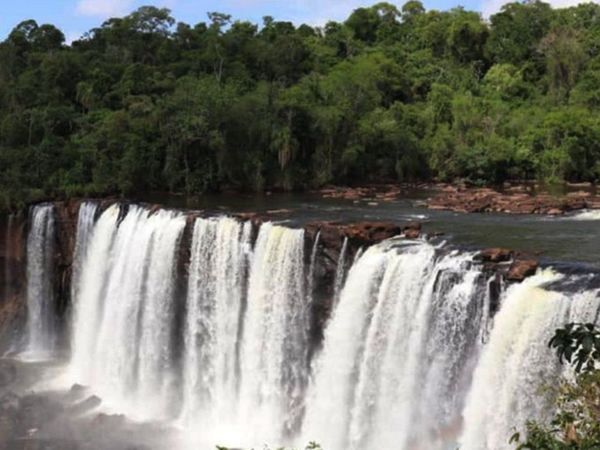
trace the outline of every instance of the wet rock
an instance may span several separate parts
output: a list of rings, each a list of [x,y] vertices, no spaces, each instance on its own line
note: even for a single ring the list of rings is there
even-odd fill
[[[15,364],[11,361],[2,360],[4,361],[0,361],[0,388],[4,388],[7,387],[16,381],[17,377],[17,370]]]
[[[115,428],[122,427],[126,422],[126,416],[122,414],[110,414],[100,413],[92,420],[92,424],[96,426],[111,428]]]
[[[348,238],[352,248],[357,249],[361,246],[365,246],[372,245],[394,236],[400,235],[404,229],[401,226],[390,222],[361,222],[349,224],[345,224],[324,221],[309,223],[304,227],[309,237],[314,238],[319,231],[321,245],[328,249],[333,250],[333,253],[339,253],[343,244],[344,238]]]
[[[362,245],[371,245],[402,233],[402,227],[393,223],[385,222],[361,222],[344,226],[343,231],[344,235],[356,243]]]
[[[395,200],[400,197],[403,193],[405,185],[386,184],[367,186],[355,187],[333,186],[326,187],[316,192],[322,197],[330,199],[339,199],[352,201],[356,203],[362,201],[367,201],[370,206],[375,206],[380,202],[390,202]]]
[[[538,261],[531,259],[517,259],[512,263],[506,276],[506,279],[510,281],[522,281],[526,278],[534,275],[538,269],[539,265]]]
[[[404,231],[409,230],[416,230],[421,231],[422,227],[422,223],[421,222],[413,221],[404,225],[403,228]]]
[[[508,249],[500,248],[491,248],[481,251],[475,258],[484,262],[489,262],[496,263],[509,261],[513,255],[513,251]]]
[[[408,239],[416,239],[420,237],[420,230],[414,229],[406,229],[404,232],[404,236]]]
[[[79,384],[73,384],[71,388],[70,389],[70,393],[72,394],[76,394],[83,393],[86,389],[86,387]]]
[[[79,384],[74,384],[66,395],[67,399],[71,401],[75,401],[79,400],[84,397],[85,393],[89,389]]]
[[[422,224],[419,222],[414,221],[408,223],[402,227],[403,233],[406,238],[411,239],[416,239],[420,237],[421,233]]]
[[[495,212],[513,214],[537,214],[560,215],[569,211],[600,207],[600,198],[584,191],[573,192],[563,196],[555,196],[544,193],[533,195],[527,187],[513,186],[503,192],[499,192],[489,188],[473,189],[469,188],[465,189],[458,188],[452,189],[446,188],[434,197],[428,200],[427,205],[429,209],[440,210],[448,210],[458,212],[470,213]]]
[[[93,395],[74,405],[70,408],[70,412],[75,415],[83,414],[97,408],[101,405],[102,401],[99,397]]]
[[[162,206],[159,204],[152,204],[154,205],[149,205],[149,210],[148,215],[150,216],[155,214],[162,209]]]
[[[497,270],[493,277],[490,281],[488,285],[489,289],[490,301],[490,310],[494,315],[499,309],[503,283],[501,274]]]

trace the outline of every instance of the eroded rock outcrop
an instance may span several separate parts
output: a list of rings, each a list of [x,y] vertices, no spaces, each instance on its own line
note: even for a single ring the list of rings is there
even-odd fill
[[[574,211],[585,209],[600,209],[600,197],[594,196],[590,193],[585,191],[573,192],[563,196],[554,196],[546,193],[534,194],[521,190],[509,190],[502,192],[487,188],[474,189],[447,187],[437,195],[427,200],[427,208],[435,210],[447,210],[466,213],[481,213],[490,212],[514,214],[534,214],[559,215]]]
[[[534,275],[539,267],[539,261],[532,259],[516,259],[511,265],[506,276],[507,280],[517,282],[522,281],[526,278]]]
[[[511,250],[503,248],[490,248],[482,250],[477,256],[477,259],[486,262],[496,263],[505,262],[511,260],[513,256],[514,252]]]
[[[26,316],[26,263],[25,259],[26,237],[26,222],[23,215],[12,215],[14,216],[0,218],[0,354],[4,353],[9,350],[24,324]]]

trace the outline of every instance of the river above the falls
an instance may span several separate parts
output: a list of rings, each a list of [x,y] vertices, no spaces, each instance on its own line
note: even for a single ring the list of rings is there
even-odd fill
[[[600,211],[581,211],[562,216],[500,214],[496,213],[460,213],[449,211],[430,210],[422,204],[434,191],[416,189],[407,192],[403,198],[386,202],[365,199],[358,201],[322,198],[319,194],[273,193],[269,195],[243,194],[230,194],[208,195],[194,199],[168,195],[150,195],[139,200],[177,208],[192,208],[225,214],[245,212],[268,213],[276,221],[291,226],[297,226],[316,221],[333,221],[347,223],[362,221],[389,221],[399,223],[414,221],[422,222],[425,234],[441,233],[448,242],[467,249],[478,249],[492,247],[502,247],[534,255],[545,263],[555,265],[577,263],[600,269],[600,260],[597,256],[600,252]]]

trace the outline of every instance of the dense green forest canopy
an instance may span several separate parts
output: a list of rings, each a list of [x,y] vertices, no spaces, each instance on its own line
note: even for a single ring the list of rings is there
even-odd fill
[[[144,6],[126,17],[110,19],[69,45],[58,28],[30,20],[18,24],[0,46],[0,208],[45,196],[118,194],[129,195],[144,191],[164,191],[191,194],[228,189],[308,189],[331,183],[461,179],[480,184],[516,179],[596,181],[600,175],[600,5],[589,3],[557,10],[542,2],[511,3],[485,21],[479,13],[457,8],[447,11],[425,10],[420,1],[412,0],[399,8],[386,2],[355,10],[344,23],[328,22],[324,27],[298,26],[266,16],[260,26],[216,12],[208,14],[207,22],[193,25],[175,21],[169,10]]]

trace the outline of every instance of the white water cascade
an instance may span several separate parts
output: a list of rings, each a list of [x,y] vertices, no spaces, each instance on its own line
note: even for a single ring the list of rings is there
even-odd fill
[[[0,302],[7,301],[9,300],[12,294],[12,264],[11,260],[12,254],[12,248],[11,239],[14,225],[14,215],[10,214],[7,218],[4,245],[4,288],[3,297]]]
[[[334,282],[334,305],[337,305],[342,288],[345,280],[346,270],[346,255],[348,247],[348,239],[349,238],[345,237],[343,243],[337,263],[337,265]]]
[[[470,268],[470,256],[451,253],[438,260],[434,248],[427,244],[413,243],[399,245],[395,249],[390,242],[369,249],[351,269],[338,306],[326,332],[323,352],[314,365],[313,380],[307,402],[307,411],[302,435],[320,442],[326,449],[407,449],[419,445],[429,449],[443,448],[444,435],[455,427],[468,386],[471,357],[476,354],[487,313],[485,281],[478,270]]]
[[[176,293],[177,256],[186,221],[179,213],[160,211],[152,213],[143,208],[132,206],[125,212],[118,206],[109,207],[94,224],[95,209],[85,203],[80,210],[79,225],[84,228],[77,237],[88,236],[87,250],[78,252],[76,260],[83,261],[79,275],[74,278],[75,305],[73,319],[71,373],[74,380],[90,385],[110,406],[142,419],[177,418],[179,423],[199,433],[190,433],[190,440],[209,449],[217,443],[281,442],[297,429],[301,420],[304,395],[308,374],[309,297],[305,289],[304,256],[304,232],[266,223],[261,226],[253,249],[251,224],[228,218],[196,219],[191,234],[191,255],[184,302],[180,305]]]
[[[545,285],[562,277],[557,274],[547,270],[517,285],[513,286],[506,292],[502,308],[496,317],[489,343],[484,350],[479,364],[475,371],[473,383],[464,415],[464,428],[459,447],[464,450],[501,450],[509,448],[508,437],[518,431],[523,432],[527,421],[533,418],[544,419],[553,413],[550,400],[540,392],[544,382],[552,384],[566,367],[560,365],[556,356],[548,348],[547,344],[557,328],[572,322],[593,323],[598,320],[599,303],[598,290],[582,290],[568,296],[564,294],[544,289]]]
[[[204,432],[205,441],[227,439],[229,430],[222,425],[235,423],[236,393],[239,375],[238,355],[243,303],[246,290],[246,273],[250,248],[251,228],[249,223],[244,225],[231,218],[197,219],[194,224],[188,284],[184,342],[183,375],[183,420],[188,425],[196,425]]]
[[[596,321],[600,304],[597,289],[557,289],[556,282],[572,279],[575,286],[588,286],[572,277],[546,271],[500,292],[500,308],[492,322],[491,274],[471,254],[417,240],[392,239],[369,248],[354,258],[318,348],[311,347],[313,302],[323,301],[313,280],[319,260],[319,240],[306,248],[304,231],[266,223],[258,227],[226,217],[187,219],[183,213],[113,205],[100,214],[93,203],[84,203],[80,210],[72,291],[74,295],[70,371],[74,381],[90,386],[111,409],[137,418],[172,421],[184,430],[186,448],[205,450],[224,445],[236,448],[301,446],[317,440],[325,450],[451,450],[510,450],[509,437],[529,419],[545,417],[551,411],[538,391],[544,382],[555,380],[562,370],[547,343],[556,328],[570,321]]]
[[[172,330],[175,317],[174,291],[176,271],[175,263],[178,246],[186,222],[183,215],[165,210],[152,213],[138,206],[131,206],[117,227],[120,210],[114,205],[103,213],[95,226],[81,275],[78,298],[74,300],[76,305],[73,331],[73,351],[72,368],[80,381],[92,385],[108,403],[117,405],[136,417],[160,417],[169,414],[176,384],[172,348],[174,344]]]
[[[255,246],[250,268],[247,305],[240,354],[241,381],[240,386],[239,419],[244,425],[245,438],[250,438],[248,442],[258,445],[262,442],[280,442],[297,429],[301,419],[304,390],[308,374],[308,363],[309,297],[305,291],[304,260],[304,231],[290,229],[266,223],[261,226]]]
[[[81,275],[86,259],[88,248],[91,242],[91,235],[94,226],[96,213],[98,208],[97,204],[93,202],[85,202],[81,204],[79,211],[73,259],[71,294],[72,299],[76,299],[80,296],[78,290],[81,285]]]
[[[56,339],[56,320],[53,283],[54,279],[55,219],[55,211],[53,205],[38,205],[31,208],[30,216],[30,228],[27,240],[27,341],[25,353],[26,358],[46,358],[51,356],[55,349]]]

